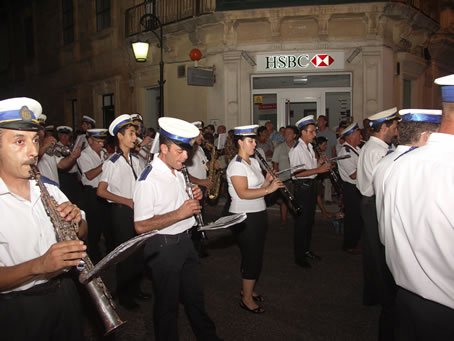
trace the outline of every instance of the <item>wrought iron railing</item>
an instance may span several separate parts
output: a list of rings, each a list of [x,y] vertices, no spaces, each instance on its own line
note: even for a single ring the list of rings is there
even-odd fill
[[[153,14],[158,17],[162,25],[166,25],[186,19],[214,12],[216,7],[216,0],[158,0],[154,1],[147,1],[126,10],[125,15],[125,36],[128,37],[135,35],[143,31],[144,29],[140,24],[140,19],[146,14]]]

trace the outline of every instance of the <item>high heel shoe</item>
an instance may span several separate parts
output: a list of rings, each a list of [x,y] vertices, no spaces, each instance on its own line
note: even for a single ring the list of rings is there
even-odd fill
[[[250,309],[243,301],[244,300],[240,299],[240,303],[239,304],[241,308],[249,312],[256,314],[260,314],[265,312],[264,308],[260,306],[254,309]]]
[[[253,295],[252,297],[255,302],[264,302],[265,300],[263,296],[260,294],[256,294],[258,295]],[[240,294],[240,298],[243,298],[243,294],[241,292]]]

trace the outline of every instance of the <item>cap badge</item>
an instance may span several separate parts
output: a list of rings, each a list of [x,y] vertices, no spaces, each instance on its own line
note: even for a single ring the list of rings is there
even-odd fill
[[[27,106],[23,106],[20,110],[19,113],[20,117],[24,120],[26,121],[30,121],[32,119],[32,115],[28,107]]]

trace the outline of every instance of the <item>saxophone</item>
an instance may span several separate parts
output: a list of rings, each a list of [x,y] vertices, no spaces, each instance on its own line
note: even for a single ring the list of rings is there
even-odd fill
[[[56,232],[56,238],[58,242],[69,240],[77,240],[78,224],[74,221],[68,222],[64,220],[56,209],[58,205],[54,198],[50,194],[40,178],[40,173],[35,165],[30,165],[31,169],[30,174],[33,179],[36,180],[41,192],[41,200],[46,212],[50,218]],[[117,314],[115,310],[115,305],[107,288],[100,277],[96,277],[85,284],[88,291],[94,302],[97,309],[100,314],[105,326],[106,331],[106,335],[120,326],[125,323]],[[88,255],[81,260],[77,268],[82,274],[86,273],[94,267]],[[79,280],[82,278],[79,275]]]
[[[215,167],[215,163],[217,159],[216,156],[216,149],[214,145],[206,142],[205,146],[209,148],[211,148],[211,160],[210,165],[208,171],[208,179],[212,182],[213,186],[209,189],[207,189],[206,194],[206,198],[210,200],[215,200],[218,198],[220,189],[222,173],[222,170],[217,170]]]

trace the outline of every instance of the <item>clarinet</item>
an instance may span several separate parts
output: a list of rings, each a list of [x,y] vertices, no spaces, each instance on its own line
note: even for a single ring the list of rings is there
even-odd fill
[[[342,185],[339,178],[336,173],[331,167],[329,170],[329,177],[332,184],[338,196],[342,194]],[[324,162],[331,162],[342,159],[348,158],[351,156],[345,157],[347,156],[343,156],[341,157],[337,157],[329,159]],[[315,149],[320,156],[321,158],[322,152],[319,146],[315,146]]]
[[[295,198],[284,184],[284,188],[280,188],[281,193],[286,197],[291,204],[294,209],[296,214],[301,214],[302,210]],[[266,171],[275,179],[279,178],[274,172],[274,171],[260,153],[256,150],[255,151],[255,156],[258,160],[263,169]]]
[[[181,171],[184,176],[185,181],[186,185],[188,188],[188,193],[191,199],[194,199],[194,197],[188,171],[186,166],[183,163],[181,170]],[[201,227],[205,225],[203,219],[202,215],[203,214],[199,213],[194,215],[198,227]],[[208,239],[207,238],[205,231],[201,231],[202,236],[204,239]]]
[[[78,233],[78,224],[74,221],[68,222],[61,218],[60,214],[56,209],[58,204],[55,200],[49,193],[46,187],[43,183],[36,165],[30,165],[31,169],[30,174],[33,179],[37,182],[41,192],[41,201],[56,231],[56,238],[58,242],[69,240],[78,240],[77,231]],[[106,331],[106,335],[120,326],[125,323],[118,315],[115,310],[116,308],[109,291],[100,277],[96,277],[85,284],[88,291],[94,302],[97,309],[100,314],[105,326]],[[94,266],[87,254],[76,268],[81,274],[88,273]],[[78,277],[82,284],[81,276]]]

